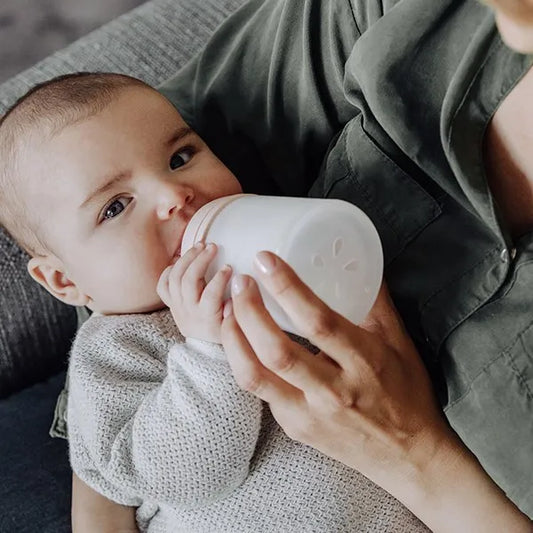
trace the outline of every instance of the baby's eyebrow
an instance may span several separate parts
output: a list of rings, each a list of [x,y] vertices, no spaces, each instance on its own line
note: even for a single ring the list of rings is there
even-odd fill
[[[176,130],[171,136],[167,142],[167,145],[172,145],[184,138],[195,133],[193,129],[187,126],[183,126]]]
[[[131,178],[131,171],[129,170],[127,171],[122,171],[114,175],[108,177],[104,180],[104,184],[102,185],[92,192],[88,196],[79,207],[78,209],[85,209],[99,197],[118,183],[125,181]]]

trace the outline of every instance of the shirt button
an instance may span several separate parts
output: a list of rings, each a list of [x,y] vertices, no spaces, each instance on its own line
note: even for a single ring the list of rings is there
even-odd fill
[[[516,256],[516,248],[513,247],[510,251],[506,248],[502,250],[500,255],[501,261],[505,263],[509,262],[510,258],[512,261]]]

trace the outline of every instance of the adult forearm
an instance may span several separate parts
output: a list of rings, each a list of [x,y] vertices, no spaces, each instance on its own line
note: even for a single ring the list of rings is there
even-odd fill
[[[465,531],[471,533],[484,532],[532,533],[533,523],[506,496],[485,472],[473,454],[461,444],[458,438],[450,438],[435,448],[430,461],[406,468],[405,486],[401,487],[398,483],[390,485],[396,496],[436,533],[454,533]]]

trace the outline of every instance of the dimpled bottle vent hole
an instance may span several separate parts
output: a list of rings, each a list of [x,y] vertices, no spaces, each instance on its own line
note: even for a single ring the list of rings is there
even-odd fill
[[[333,256],[336,257],[338,256],[341,251],[343,247],[343,239],[340,237],[339,237],[334,241],[333,246]]]
[[[315,290],[317,294],[328,295],[341,303],[345,301],[349,296],[345,289],[357,281],[361,265],[359,260],[353,257],[353,251],[346,244],[342,237],[337,237],[331,243],[331,256],[327,252],[323,254],[318,251],[312,254],[310,259],[313,267],[320,269],[315,274],[316,278],[315,283]],[[370,292],[368,286],[361,289],[367,294]]]
[[[355,272],[358,268],[359,266],[358,261],[354,260],[352,260],[343,266],[344,271],[345,270]]]
[[[315,254],[312,259],[312,264],[316,267],[320,268],[324,268],[325,264],[323,259],[321,255]]]

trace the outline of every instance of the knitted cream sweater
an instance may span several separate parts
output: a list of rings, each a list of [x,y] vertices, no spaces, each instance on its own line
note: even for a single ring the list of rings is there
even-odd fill
[[[72,347],[69,376],[68,422],[71,464],[77,475],[94,489],[118,503],[137,507],[137,520],[141,531],[202,533],[245,532],[409,532],[428,531],[413,515],[391,496],[358,473],[310,448],[288,438],[274,420],[266,404],[236,386],[221,346],[180,336],[169,310],[148,314],[91,317],[81,328]]]

